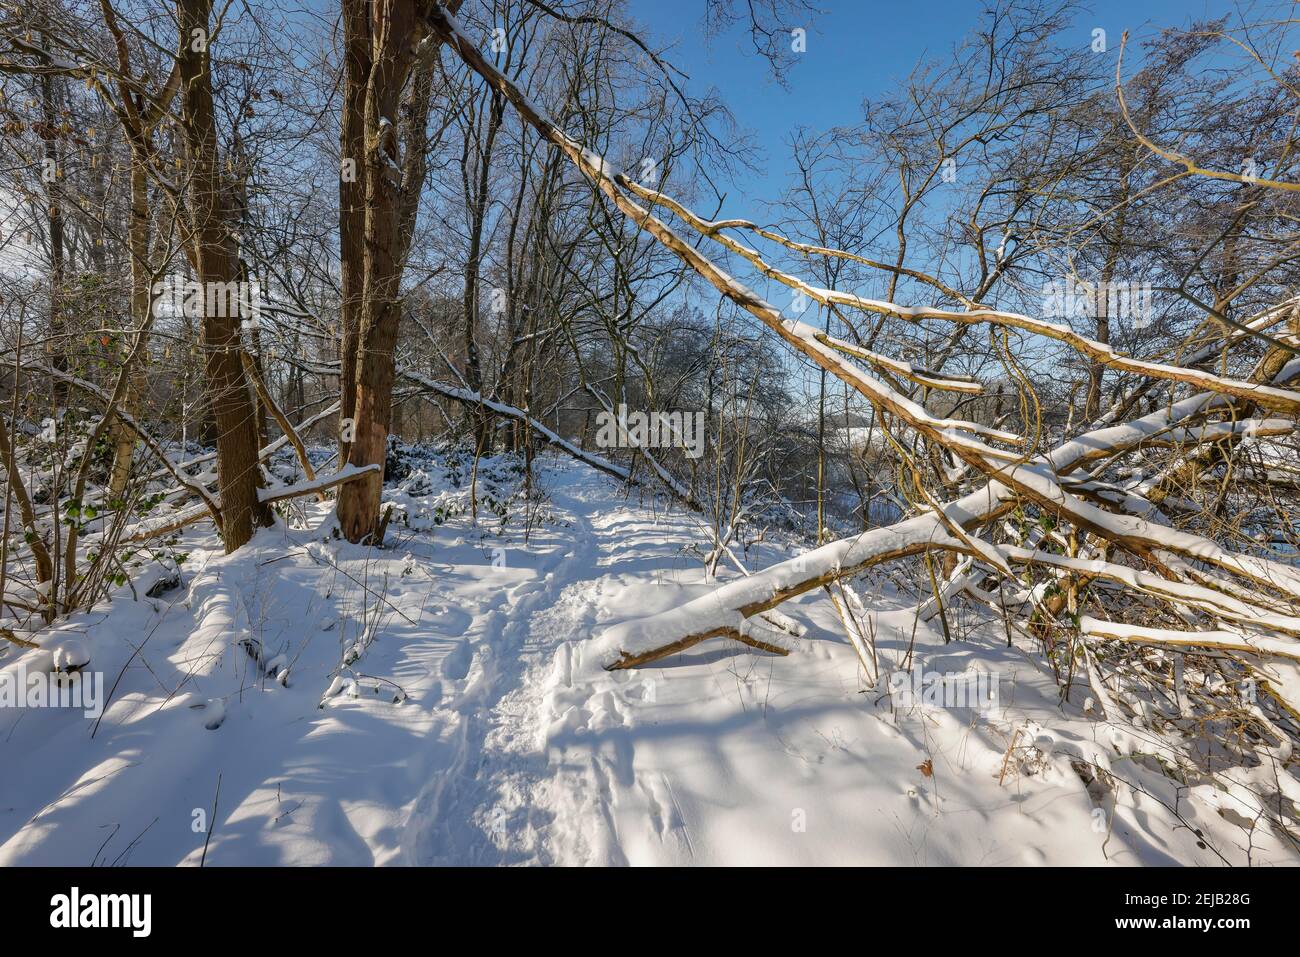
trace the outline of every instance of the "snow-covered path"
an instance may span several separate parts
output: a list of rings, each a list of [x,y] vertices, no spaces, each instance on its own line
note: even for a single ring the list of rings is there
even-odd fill
[[[607,674],[585,658],[591,637],[609,623],[669,608],[701,593],[700,565],[685,549],[703,539],[694,518],[629,504],[608,478],[562,463],[543,473],[550,514],[530,531],[457,513],[425,532],[393,527],[384,551],[348,546],[319,533],[271,529],[229,558],[197,531],[184,588],[134,602],[128,594],[59,628],[86,642],[113,695],[101,723],[51,708],[0,711],[0,864],[680,864],[1219,863],[1215,850],[1197,845],[1196,826],[1226,855],[1247,846],[1237,829],[1151,772],[1129,769],[1146,788],[1115,802],[1087,791],[1071,763],[1111,754],[1105,726],[1066,703],[1033,657],[956,616],[949,646],[927,626],[890,618],[891,599],[877,595],[879,642],[890,667],[912,640],[926,669],[954,673],[972,665],[1001,674],[1001,707],[983,715],[966,708],[892,710],[887,697],[862,687],[858,664],[821,593],[808,594],[786,607],[809,631],[785,659],[727,642],[709,642],[644,669]],[[39,670],[47,650],[0,658],[0,668]],[[1253,860],[1291,861],[1257,833]],[[262,651],[261,667],[239,645],[250,638]],[[264,674],[279,656],[285,683]],[[764,563],[784,553],[765,545]]]
[[[917,643],[941,645],[925,658],[929,669],[960,672],[979,657],[1003,674],[1008,694],[1025,709],[983,718],[963,709],[894,716],[861,686],[853,653],[836,629],[825,600],[814,594],[792,605],[812,628],[793,656],[782,660],[732,643],[705,644],[651,668],[608,674],[583,660],[589,638],[606,623],[671,607],[700,592],[699,565],[684,558],[682,543],[700,540],[689,517],[653,515],[613,500],[603,478],[577,472],[550,489],[557,517],[570,525],[570,543],[557,561],[543,560],[530,581],[512,587],[504,622],[488,624],[490,653],[466,719],[466,755],[448,775],[437,775],[413,817],[415,863],[712,864],[861,864],[1172,863],[1207,851],[1152,822],[1163,810],[1153,795],[1134,816],[1148,827],[1129,828],[1124,811],[1110,828],[1069,763],[1095,746],[1078,733],[1091,723],[1062,721],[1053,684],[1021,653],[987,645],[944,651],[939,636],[921,624]],[[1042,746],[1017,751],[1007,760],[1012,735]]]
[[[571,545],[546,546],[533,539],[527,547],[497,552],[502,589],[477,608],[460,654],[467,668],[455,681],[453,696],[446,707],[455,714],[460,749],[451,762],[432,777],[417,800],[406,826],[407,861],[417,864],[499,864],[544,859],[537,835],[540,822],[532,821],[526,796],[515,809],[493,799],[492,789],[505,780],[544,776],[540,762],[502,750],[499,743],[527,722],[528,713],[510,710],[504,699],[517,692],[528,668],[554,649],[552,643],[533,640],[531,625],[538,612],[557,604],[595,563],[597,550],[583,502],[566,493],[551,504],[560,520],[568,524],[572,533]],[[514,839],[493,841],[509,831]]]

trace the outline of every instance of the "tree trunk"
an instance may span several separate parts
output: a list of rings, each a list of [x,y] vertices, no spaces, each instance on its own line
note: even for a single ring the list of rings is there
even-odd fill
[[[355,423],[358,339],[365,270],[364,258],[365,212],[365,97],[371,66],[371,35],[367,0],[343,0],[344,52],[344,89],[341,125],[339,186],[340,208],[340,397],[339,462],[347,461],[351,444],[349,423]]]
[[[399,99],[409,71],[418,36],[415,0],[375,0],[371,9],[372,66],[365,98],[365,225],[364,278],[356,363],[355,433],[347,461],[356,466],[379,464],[379,471],[341,487],[337,508],[341,531],[350,542],[370,541],[377,531],[387,437],[391,421],[395,347],[401,312],[398,296],[403,255],[400,233],[402,198],[397,152],[396,118]]]
[[[54,76],[48,73],[41,76],[43,161],[42,177],[45,183],[48,213],[47,221],[50,261],[49,340],[46,349],[52,365],[61,371],[67,371],[67,346],[62,302],[64,279],[64,225],[59,182],[62,172],[57,145],[58,125],[57,108],[54,98]],[[66,404],[66,385],[57,381],[53,383],[54,407],[59,408]]]
[[[466,355],[466,381],[472,391],[483,394],[483,379],[476,339],[479,304],[479,287],[482,252],[482,238],[488,204],[487,196],[492,155],[496,136],[503,120],[505,101],[499,93],[492,91],[485,135],[478,160],[477,179],[465,197],[470,205],[471,217],[468,255],[465,269],[463,294],[464,344]],[[484,454],[490,453],[492,440],[485,411],[481,406],[469,409],[476,448]],[[472,152],[467,142],[466,161]],[[471,186],[466,175],[466,187]]]
[[[1094,299],[1096,309],[1095,322],[1095,341],[1109,345],[1111,333],[1109,310],[1112,306],[1109,287],[1115,276],[1119,262],[1125,250],[1130,180],[1135,160],[1131,152],[1125,152],[1121,158],[1119,170],[1118,210],[1113,229],[1107,239],[1107,250],[1102,272],[1100,286]],[[1085,422],[1094,423],[1101,413],[1103,396],[1105,365],[1100,362],[1094,362],[1089,366],[1088,387],[1085,402]]]
[[[216,427],[218,480],[222,512],[224,545],[229,554],[249,540],[257,526],[271,524],[270,508],[258,500],[261,477],[258,455],[257,414],[240,359],[240,316],[210,314],[234,311],[211,307],[217,303],[205,302],[201,339],[205,360],[205,390],[207,403]],[[179,60],[182,95],[182,122],[188,161],[190,213],[193,227],[193,254],[195,270],[201,283],[226,283],[239,279],[239,263],[228,226],[227,198],[220,178],[207,43],[212,0],[177,0],[182,42]]]
[[[133,140],[130,178],[131,200],[128,240],[131,263],[131,316],[137,328],[143,328],[151,308],[150,222],[146,165],[151,143],[137,143]],[[122,499],[128,481],[135,445],[135,433],[119,421],[114,424],[114,456],[109,485],[109,501]],[[143,389],[143,364],[147,362],[147,351],[142,351],[132,375],[124,405],[129,414],[138,412],[139,397]]]

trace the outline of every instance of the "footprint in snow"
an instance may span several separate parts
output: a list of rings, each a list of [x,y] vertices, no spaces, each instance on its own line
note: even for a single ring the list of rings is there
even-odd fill
[[[440,605],[427,619],[430,625],[440,633],[445,635],[456,636],[462,635],[472,620],[471,616],[463,610],[446,605]]]

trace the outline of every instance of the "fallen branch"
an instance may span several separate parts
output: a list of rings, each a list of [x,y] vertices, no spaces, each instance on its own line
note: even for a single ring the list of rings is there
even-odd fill
[[[272,415],[281,429],[284,436],[293,447],[307,480],[314,480],[316,476],[303,444],[298,434],[276,402],[272,398],[263,381],[254,361],[247,351],[240,350],[240,356],[246,372],[264,406]],[[322,491],[318,496],[320,501],[325,501],[325,496]]]
[[[161,443],[132,416],[121,408],[112,408],[111,398],[99,387],[88,381],[43,364],[23,363],[26,368],[34,368],[92,394],[108,405],[118,421],[132,430],[142,442],[164,466],[169,474],[180,484],[203,501],[218,528],[222,526],[221,509],[217,496],[200,483],[187,476],[170,458],[163,449]]]
[[[348,465],[335,473],[292,485],[260,489],[258,495],[259,499],[263,504],[316,493],[328,488],[354,481],[363,476],[380,470],[380,465],[375,463],[362,466]]]
[[[1176,631],[1101,620],[1086,616],[1080,620],[1080,630],[1084,637],[1183,648],[1195,648],[1278,656],[1300,662],[1300,643],[1267,636],[1248,635],[1229,631]]]
[[[560,449],[580,461],[621,481],[640,486],[646,485],[628,469],[576,446],[518,408],[483,397],[477,392],[445,384],[413,370],[399,368],[396,374],[434,393],[468,405],[481,406],[500,416],[523,423],[549,444]],[[688,489],[664,470],[657,469],[659,476],[679,500],[692,511],[702,511],[702,507]]]

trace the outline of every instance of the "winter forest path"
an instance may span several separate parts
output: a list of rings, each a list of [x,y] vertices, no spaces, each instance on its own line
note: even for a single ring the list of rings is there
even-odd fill
[[[927,671],[993,670],[1000,678],[1001,706],[984,715],[965,708],[894,710],[882,687],[869,688],[825,597],[810,592],[784,607],[809,630],[786,658],[715,640],[637,670],[606,673],[588,658],[592,637],[608,624],[677,606],[705,591],[697,548],[708,539],[694,517],[629,501],[615,482],[580,466],[561,463],[540,470],[544,509],[526,536],[518,512],[493,511],[485,498],[476,524],[464,512],[465,486],[420,476],[390,494],[405,512],[383,550],[350,546],[329,536],[327,508],[306,515],[311,531],[269,528],[233,556],[223,556],[210,530],[189,532],[183,586],[147,599],[148,581],[58,628],[50,640],[82,640],[112,693],[101,721],[62,709],[0,710],[0,767],[24,770],[0,775],[0,864],[71,864],[795,864],[1222,863],[1183,822],[1192,820],[1213,846],[1233,855],[1240,830],[1183,795],[1177,818],[1171,780],[1129,759],[1124,772],[1145,788],[1099,810],[1071,762],[1112,760],[1111,729],[1082,712],[1082,695],[1065,702],[1032,649],[1015,647],[969,612],[953,610],[953,642],[894,610],[905,602],[886,578],[864,584],[884,664],[895,669],[911,643]],[[49,667],[41,650],[0,656],[4,673]],[[1255,836],[1254,861],[1295,861]],[[770,542],[751,560],[762,566],[788,553]]]

